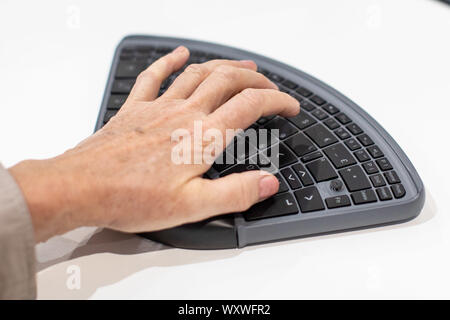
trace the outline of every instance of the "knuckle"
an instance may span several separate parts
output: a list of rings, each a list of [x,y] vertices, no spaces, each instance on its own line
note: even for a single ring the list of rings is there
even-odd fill
[[[149,69],[142,71],[137,77],[136,82],[150,81],[151,82],[156,80],[157,78],[155,74],[151,69]]]
[[[226,80],[231,81],[236,80],[238,76],[238,69],[234,67],[226,65],[219,65],[219,66],[215,68],[213,72],[218,76],[223,78]]]
[[[185,71],[187,73],[189,73],[199,77],[200,79],[205,73],[205,67],[200,64],[192,64],[188,65]]]
[[[261,104],[262,102],[262,96],[260,91],[256,89],[250,88],[245,88],[240,94],[243,99],[244,99],[245,103],[251,105],[251,106],[255,106]]]

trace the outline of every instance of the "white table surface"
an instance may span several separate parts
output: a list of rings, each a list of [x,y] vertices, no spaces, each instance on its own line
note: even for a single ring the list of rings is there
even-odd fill
[[[408,223],[394,226],[255,246],[238,250],[198,251],[174,249],[131,235],[92,228],[81,228],[37,246],[39,298],[236,298],[450,298],[450,154],[449,150],[450,100],[450,7],[434,0],[255,1],[99,1],[54,0],[50,1],[0,1],[0,86],[1,90],[0,145],[2,164],[9,166],[24,158],[45,158],[61,153],[92,133],[115,46],[123,36],[132,33],[169,35],[207,40],[243,48],[286,62],[323,80],[362,106],[387,129],[411,159],[422,178],[427,190],[425,207],[418,218]],[[77,291],[67,288],[68,268],[73,265],[80,267],[81,287]]]

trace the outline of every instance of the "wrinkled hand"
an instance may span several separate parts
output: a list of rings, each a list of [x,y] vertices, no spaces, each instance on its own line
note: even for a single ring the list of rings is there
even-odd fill
[[[213,127],[224,133],[226,129],[245,129],[262,116],[273,114],[293,116],[299,112],[299,102],[286,94],[280,92],[272,82],[256,71],[257,66],[251,61],[216,60],[188,66],[161,97],[157,98],[160,85],[167,77],[185,64],[189,56],[188,50],[181,46],[171,53],[161,58],[140,74],[126,102],[117,114],[100,130],[74,148],[53,159],[24,161],[9,169],[21,188],[30,210],[37,242],[79,226],[92,225],[111,228],[128,232],[152,231],[201,220],[219,214],[243,211],[255,203],[276,193],[278,189],[278,179],[267,172],[253,171],[230,175],[214,180],[203,179],[202,175],[209,169],[210,163],[192,164],[175,164],[171,158],[174,143],[171,139],[172,132],[181,128],[194,132],[194,121],[201,121],[203,131]]]

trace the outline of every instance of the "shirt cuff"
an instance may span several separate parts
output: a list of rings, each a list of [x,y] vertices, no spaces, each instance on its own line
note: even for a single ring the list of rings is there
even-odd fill
[[[0,264],[0,299],[36,299],[35,258],[35,246],[34,233],[30,214],[24,197],[18,185],[6,169],[0,163],[0,255],[1,259]]]

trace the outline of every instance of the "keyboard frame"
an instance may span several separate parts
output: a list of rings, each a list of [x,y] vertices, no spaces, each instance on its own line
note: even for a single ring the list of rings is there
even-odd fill
[[[353,230],[405,222],[415,218],[424,206],[425,192],[423,184],[416,170],[404,152],[383,127],[358,105],[328,85],[306,73],[282,63],[260,55],[239,49],[212,43],[186,39],[140,35],[132,35],[126,37],[117,45],[95,129],[97,132],[103,125],[103,120],[122,48],[137,45],[167,46],[172,47],[183,45],[192,50],[204,51],[236,59],[253,59],[259,67],[279,75],[309,89],[343,111],[371,137],[375,144],[379,146],[398,174],[406,191],[406,195],[402,198],[385,201],[339,208],[329,209],[325,206],[325,210],[305,214],[301,213],[252,221],[246,221],[240,213],[212,218],[205,221],[141,235],[177,247],[199,249],[218,249],[238,247],[295,238]],[[334,195],[349,194],[345,187],[343,192],[332,192],[325,182],[313,184],[319,189],[323,199]],[[218,177],[212,169],[211,177]]]

